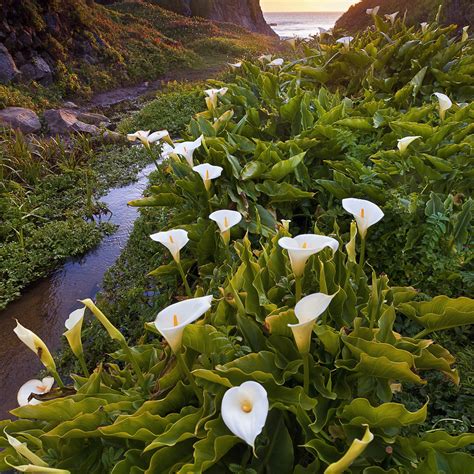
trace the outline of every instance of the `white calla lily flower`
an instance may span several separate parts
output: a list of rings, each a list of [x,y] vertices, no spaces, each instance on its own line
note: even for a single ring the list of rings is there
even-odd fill
[[[319,252],[328,247],[332,248],[333,253],[337,251],[339,245],[338,241],[333,238],[325,236],[313,234],[302,234],[293,238],[287,237],[283,237],[279,239],[278,243],[282,248],[287,250],[289,255],[292,270],[295,276],[298,277],[303,276],[305,265],[310,256]]]
[[[229,388],[225,393],[222,400],[221,411],[223,421],[232,433],[244,441],[253,448],[255,448],[255,440],[262,431],[266,421],[269,409],[269,403],[267,393],[262,385],[253,381],[247,381],[236,387]]]
[[[164,139],[169,142],[172,142],[169,136],[169,132],[166,130],[157,131],[150,134],[150,131],[144,131],[140,130],[132,134],[127,134],[127,140],[132,141],[140,140],[143,145],[148,148],[150,147],[150,144],[158,141]]]
[[[17,395],[17,399],[19,406],[31,405],[35,405],[43,403],[35,398],[28,399],[33,394],[45,394],[51,391],[52,387],[54,384],[54,377],[46,377],[41,380],[35,379],[30,380],[23,384],[20,388]]]
[[[295,314],[298,320],[298,324],[288,324],[293,333],[298,350],[302,354],[306,354],[309,352],[312,332],[316,321],[319,317],[329,306],[335,294],[329,295],[322,293],[314,293],[302,298],[296,305],[294,309]]]
[[[450,98],[446,95],[442,93],[436,92],[432,95],[435,95],[437,97],[439,104],[439,112],[441,120],[444,120],[446,113],[447,110],[451,108],[453,104]]]
[[[193,166],[193,157],[194,151],[202,145],[203,136],[202,134],[199,138],[194,141],[190,141],[178,143],[174,148],[172,153],[183,156],[191,167]]]
[[[463,26],[462,31],[461,41],[462,43],[465,42],[469,37],[468,30],[470,26],[468,25],[464,27]]]
[[[199,174],[203,180],[206,190],[210,191],[209,190],[211,185],[211,180],[216,179],[222,175],[223,168],[219,166],[215,166],[208,164],[199,164],[201,165],[193,166],[193,170]]]
[[[174,154],[174,147],[167,143],[164,143],[162,147],[161,156],[162,159],[168,158],[173,152]]]
[[[242,219],[242,215],[238,211],[228,210],[220,210],[212,213],[209,216],[210,219],[216,222],[219,227],[222,237],[225,243],[228,244],[230,240],[230,228],[238,224]]]
[[[351,41],[352,42],[354,38],[351,36],[344,36],[346,37],[342,37],[336,40],[336,43],[339,43],[342,44],[347,50],[350,46]]]
[[[219,96],[223,96],[227,93],[228,89],[227,87],[223,87],[218,89],[216,88],[209,89],[204,91],[207,96],[206,101],[207,104],[209,109],[211,109],[217,107],[218,98]]]
[[[272,55],[270,54],[263,54],[257,58],[259,59],[257,60],[264,62],[270,62],[272,57]]]
[[[375,16],[377,15],[380,8],[380,6],[375,6],[375,7],[367,9],[366,10],[366,14],[368,15]]]
[[[365,239],[369,227],[378,222],[384,217],[384,214],[380,207],[368,200],[353,198],[342,199],[342,205],[345,210],[353,215],[357,223],[358,229],[362,239]]]
[[[176,353],[181,350],[183,333],[186,326],[192,323],[198,319],[210,309],[213,298],[210,294],[209,296],[188,299],[171,305],[159,312],[154,322],[156,328],[169,344],[174,353]]]
[[[17,321],[17,325],[14,329],[15,333],[23,343],[37,355],[43,364],[46,368],[56,374],[56,365],[52,356],[49,350],[46,345],[35,333],[28,329],[23,326]]]
[[[65,322],[65,326],[67,330],[64,335],[67,339],[70,346],[75,356],[81,359],[83,354],[83,351],[81,337],[81,331],[86,307],[75,310],[71,313],[68,318]]]
[[[400,152],[403,153],[407,150],[408,146],[414,141],[420,138],[423,138],[420,136],[408,136],[397,140],[397,146]]]
[[[392,25],[394,24],[397,16],[398,16],[399,12],[397,11],[391,14],[385,14],[385,19],[389,20]]]
[[[277,58],[268,63],[268,66],[273,67],[279,67],[283,65],[284,63],[284,59],[282,58]]]
[[[239,62],[233,63],[228,63],[231,68],[236,69],[241,68],[243,63],[240,60]]]
[[[427,30],[429,26],[429,23],[425,22],[421,22],[420,25],[423,33],[425,33]]]
[[[170,252],[174,260],[179,263],[180,261],[180,252],[183,247],[189,242],[188,232],[182,229],[174,229],[172,230],[159,232],[151,235],[150,236],[151,239],[164,245]]]
[[[39,467],[45,468],[49,465],[45,462],[38,456],[29,449],[26,443],[22,443],[16,438],[10,435],[4,430],[4,433],[10,446],[14,448],[16,452],[25,458],[29,461],[35,464]],[[45,471],[39,470],[35,472],[45,472]]]

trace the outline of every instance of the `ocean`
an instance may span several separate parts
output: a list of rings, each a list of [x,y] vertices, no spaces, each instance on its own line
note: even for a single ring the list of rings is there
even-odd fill
[[[297,12],[283,13],[264,13],[265,20],[281,38],[290,38],[295,36],[304,38],[319,33],[318,27],[322,27],[326,29],[333,27],[336,21],[344,12],[313,12],[301,13]]]

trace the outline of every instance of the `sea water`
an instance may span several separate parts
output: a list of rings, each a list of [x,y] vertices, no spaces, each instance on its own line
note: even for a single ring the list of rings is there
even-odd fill
[[[327,29],[332,28],[335,24],[336,20],[341,16],[343,12],[306,12],[308,13],[294,12],[280,13],[269,12],[263,14],[267,22],[282,39],[294,37],[306,38],[319,32],[319,27]]]

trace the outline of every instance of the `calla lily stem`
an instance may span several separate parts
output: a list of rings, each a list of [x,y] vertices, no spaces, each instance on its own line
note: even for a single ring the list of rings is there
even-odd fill
[[[301,299],[302,293],[302,277],[300,276],[295,276],[295,293],[296,303]]]
[[[359,265],[363,268],[365,261],[365,253],[366,241],[365,237],[361,239],[361,245],[360,252]]]
[[[187,296],[191,298],[193,296],[185,275],[183,268],[180,262],[178,261],[176,261],[177,266],[183,281],[185,288]]]
[[[198,401],[202,404],[203,401],[201,392],[199,390],[195,381],[194,377],[190,371],[181,353],[176,351],[175,355],[179,366],[183,374],[187,379],[196,395]]]
[[[85,359],[83,354],[80,354],[78,357],[79,362],[82,370],[85,377],[89,377],[89,375],[90,375],[86,364]]]
[[[122,343],[121,345],[122,349],[126,355],[134,370],[137,376],[139,382],[141,386],[145,389],[145,380],[142,372],[130,348],[126,343]]]
[[[49,369],[49,370],[54,378],[57,384],[60,388],[64,388],[65,386],[60,377],[57,371],[55,370]]]
[[[304,391],[308,396],[309,394],[309,370],[310,368],[309,353],[305,353],[304,355],[303,353],[303,360],[304,380]]]

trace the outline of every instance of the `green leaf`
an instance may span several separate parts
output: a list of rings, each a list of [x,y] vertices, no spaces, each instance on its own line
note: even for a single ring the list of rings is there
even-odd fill
[[[264,175],[264,179],[269,179],[279,181],[290,173],[294,171],[297,166],[302,162],[307,152],[303,152],[290,158],[286,160],[283,160],[277,163],[271,168],[269,172]]]

